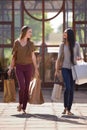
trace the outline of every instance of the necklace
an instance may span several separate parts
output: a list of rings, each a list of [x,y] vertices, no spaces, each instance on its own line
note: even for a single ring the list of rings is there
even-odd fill
[[[21,46],[25,46],[27,43],[28,42],[24,40],[20,40],[20,42]]]

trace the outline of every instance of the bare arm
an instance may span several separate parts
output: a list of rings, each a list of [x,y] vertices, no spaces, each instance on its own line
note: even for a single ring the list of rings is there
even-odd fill
[[[59,70],[58,69],[58,64],[57,66],[58,60],[58,59],[57,57],[55,64],[55,71]]]
[[[54,76],[57,76],[58,74],[58,63],[57,65],[58,61],[58,59],[57,57],[55,64],[55,72]]]
[[[9,67],[8,74],[10,77],[11,73],[11,72],[15,65],[15,58],[13,56]]]

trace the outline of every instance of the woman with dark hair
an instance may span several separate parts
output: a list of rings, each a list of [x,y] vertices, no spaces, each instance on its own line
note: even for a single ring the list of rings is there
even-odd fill
[[[73,81],[72,73],[71,69],[74,64],[76,64],[77,60],[80,60],[81,59],[80,46],[76,41],[75,43],[75,38],[73,30],[70,28],[69,28],[65,30],[63,36],[63,43],[61,44],[58,56],[59,57],[60,53],[61,55],[62,48],[62,44],[64,44],[64,49],[63,47],[64,54],[64,58],[62,68],[62,74],[65,88],[64,95],[64,110],[62,114],[66,114],[70,115],[74,114],[71,111],[72,104],[73,100],[73,94],[75,83],[74,79]],[[58,64],[57,63],[58,60],[59,59],[57,58],[55,66],[55,75],[58,75],[58,66],[57,68]]]
[[[39,73],[36,62],[36,57],[34,51],[35,51],[35,47],[34,44],[30,39],[32,35],[32,30],[31,28],[27,26],[23,26],[21,29],[21,32],[19,38],[15,40],[12,52],[12,60],[9,68],[8,75],[10,75],[12,70],[14,67],[15,65],[16,70],[16,74],[18,82],[19,88],[19,104],[17,108],[18,111],[23,111],[23,113],[27,113],[25,112],[28,100],[28,91],[31,78],[33,69],[32,65],[33,66],[34,64],[35,72],[38,76],[39,74]]]

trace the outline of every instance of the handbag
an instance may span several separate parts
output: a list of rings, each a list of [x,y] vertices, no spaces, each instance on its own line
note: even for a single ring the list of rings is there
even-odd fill
[[[41,81],[39,77],[38,76],[34,76],[30,83],[29,88],[29,103],[32,104],[40,104],[44,103],[44,101],[41,89]]]
[[[3,101],[7,103],[10,102],[15,102],[16,100],[16,96],[15,83],[14,79],[5,79],[4,82],[4,94]]]
[[[62,85],[61,85],[59,80],[58,77],[55,77],[55,80],[52,92],[51,99],[52,101],[57,102],[61,97],[62,89]]]
[[[64,42],[61,46],[62,50],[61,48],[61,53],[59,57],[58,58],[57,63],[57,67],[59,71],[62,67],[64,58]]]
[[[80,62],[78,63],[72,67],[72,74],[73,78],[76,82],[76,84],[80,85],[86,83],[87,83],[87,63],[85,62]]]

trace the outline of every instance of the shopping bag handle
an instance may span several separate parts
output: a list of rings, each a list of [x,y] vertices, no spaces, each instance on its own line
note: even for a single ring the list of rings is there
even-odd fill
[[[54,82],[58,84],[61,83],[58,77],[59,76],[55,76],[54,78]]]
[[[7,79],[13,79],[11,75],[9,76],[8,77]]]

